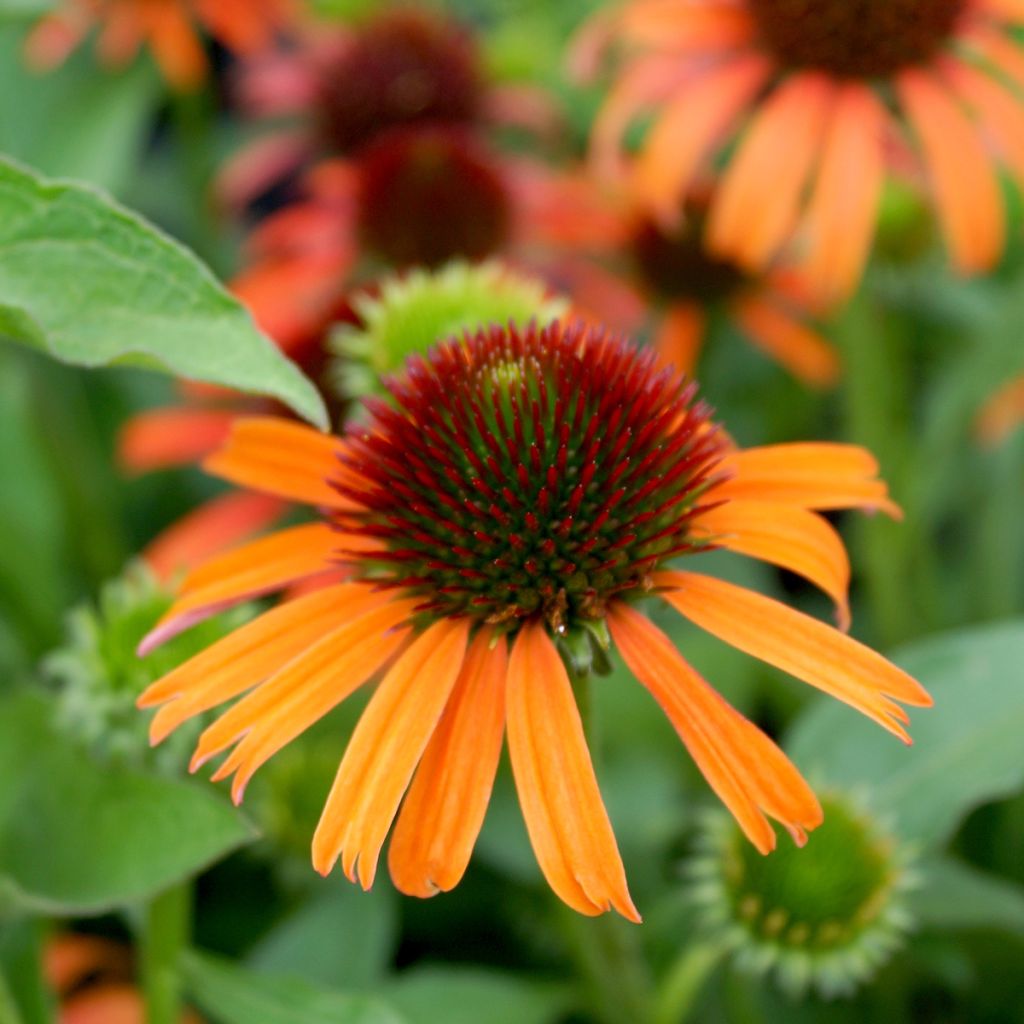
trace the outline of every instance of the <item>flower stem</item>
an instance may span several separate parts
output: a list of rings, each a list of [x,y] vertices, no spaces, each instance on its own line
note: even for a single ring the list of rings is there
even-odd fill
[[[12,1022],[28,1024],[43,1024],[54,1020],[53,995],[45,980],[43,970],[43,948],[48,928],[41,918],[24,918],[5,924],[0,930],[0,1024]]]
[[[181,1014],[180,956],[188,946],[191,923],[192,890],[189,882],[168,889],[154,897],[146,908],[141,947],[141,973],[145,1000],[147,1024],[178,1024]]]
[[[579,974],[586,987],[590,1012],[601,1024],[645,1024],[652,1021],[653,994],[650,973],[640,946],[640,935],[637,927],[609,913],[593,918],[585,917],[559,903],[558,911],[563,926],[562,930]]]
[[[684,947],[661,983],[653,1018],[653,1024],[683,1024],[690,1015],[706,981],[721,961],[725,949],[719,945],[700,943]]]
[[[848,441],[864,445],[876,455],[897,503],[909,498],[907,466],[910,448],[909,410],[911,376],[904,344],[898,326],[891,325],[864,291],[850,305],[835,327],[843,350],[845,365],[845,433]],[[883,647],[895,645],[916,633],[911,568],[904,526],[879,516],[858,524],[856,537],[865,584],[879,641]]]

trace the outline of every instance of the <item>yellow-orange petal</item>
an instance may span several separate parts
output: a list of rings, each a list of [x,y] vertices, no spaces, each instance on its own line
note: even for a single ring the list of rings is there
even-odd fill
[[[185,720],[236,696],[270,675],[321,637],[357,615],[384,602],[387,598],[366,585],[347,583],[311,593],[273,608],[230,633],[150,685],[138,699],[138,706],[144,708],[171,702],[157,714],[151,726],[151,739],[156,744]]]
[[[797,506],[766,502],[734,500],[710,508],[696,517],[692,524],[693,531],[714,539],[723,548],[765,561],[799,574],[817,586],[834,601],[840,628],[847,631],[850,619],[848,597],[850,566],[845,546],[837,531],[823,518],[812,511]]]
[[[324,636],[232,707],[202,734],[189,768],[194,771],[209,757],[237,741],[237,745],[212,776],[215,782],[234,774],[231,790],[232,799],[239,804],[250,779],[263,763],[320,719],[380,671],[407,642],[411,628],[399,625],[410,616],[414,602],[394,601],[368,611]]]
[[[600,793],[568,676],[559,655],[540,622],[522,626],[508,662],[507,717],[509,752],[519,798],[530,839],[542,871],[555,893],[572,908],[590,917],[613,908],[630,921],[641,920],[629,894],[622,862]]]
[[[874,235],[885,172],[884,145],[888,113],[869,85],[850,81],[840,87],[826,131],[820,168],[808,206],[805,222],[806,252],[802,263],[814,289],[826,304],[847,298],[855,289],[861,278]]]
[[[706,318],[703,309],[695,303],[678,302],[673,304],[666,312],[658,329],[654,344],[657,351],[660,364],[667,367],[672,367],[685,374],[692,374],[697,361],[703,340]]]
[[[770,69],[768,61],[756,54],[742,54],[719,65],[678,88],[670,101],[660,113],[640,152],[631,183],[636,200],[654,215],[664,230],[671,231],[678,229],[684,206],[681,200],[696,174],[701,163],[767,79]]]
[[[755,271],[761,269],[775,256],[795,226],[806,182],[820,149],[827,119],[833,106],[836,87],[826,75],[804,71],[787,78],[761,106],[752,125],[726,169],[713,198],[707,225],[707,242],[712,251]]]
[[[336,568],[334,554],[346,546],[345,536],[324,523],[313,523],[280,531],[244,545],[212,559],[190,572],[182,584],[179,597],[140,644],[139,651],[143,654],[207,617],[243,601],[283,588],[292,582]]]
[[[765,815],[781,822],[801,846],[808,832],[822,823],[822,812],[816,797],[798,771],[773,742],[731,706],[684,660],[668,638],[640,613],[621,602],[611,607],[608,619],[612,637],[627,666],[661,706],[707,780],[760,853],[768,853],[776,846],[776,836]]]
[[[425,751],[400,812],[391,839],[388,858],[390,873],[397,888],[407,894],[425,898],[456,887],[464,874],[485,816],[499,760],[505,721],[505,691],[507,668],[507,645],[504,636],[496,637],[490,628],[482,628],[474,639],[441,719]]]
[[[157,536],[142,552],[145,562],[158,577],[167,580],[179,571],[191,569],[276,522],[284,515],[288,505],[281,500],[272,496],[248,492],[231,492],[208,501],[174,523]]]
[[[901,72],[896,82],[898,95],[921,146],[931,180],[940,221],[955,264],[962,273],[973,273],[989,269],[1001,256],[1005,238],[1005,220],[1001,193],[994,167],[979,138],[977,130],[947,91],[933,75],[917,69]]]
[[[665,589],[662,597],[685,617],[723,641],[818,688],[864,713],[906,742],[911,742],[902,724],[908,720],[906,713],[894,700],[916,706],[931,706],[931,698],[916,680],[871,649],[819,621],[770,598],[714,578],[688,572],[664,571],[654,574],[654,585]]]
[[[469,620],[442,619],[428,628],[406,650],[384,678],[357,725],[340,766],[313,839],[313,867],[323,875],[329,872],[340,855],[344,872],[351,881],[357,876],[364,889],[372,886],[380,850],[413,773],[442,714],[463,663],[469,632]]]
[[[872,511],[882,511],[895,518],[902,518],[902,511],[889,498],[887,485],[877,477],[878,463],[872,454],[864,448],[853,444],[824,443],[790,443],[758,447],[729,452],[718,467],[725,479],[708,493],[708,500],[739,499],[776,502],[821,510],[857,508]]]
[[[761,294],[754,293],[740,296],[731,303],[732,313],[738,325],[755,345],[807,385],[818,388],[831,387],[839,377],[841,364],[836,350],[817,333]]]
[[[172,407],[152,410],[138,414],[128,420],[118,438],[118,460],[122,467],[131,473],[140,473],[168,467],[194,463],[212,451],[228,437],[231,424],[238,414],[228,410]]]
[[[328,482],[344,479],[346,474],[338,459],[344,447],[339,439],[298,423],[274,417],[255,417],[236,420],[226,444],[203,461],[204,469],[237,485],[273,494],[292,500],[329,508],[348,507],[347,503]]]

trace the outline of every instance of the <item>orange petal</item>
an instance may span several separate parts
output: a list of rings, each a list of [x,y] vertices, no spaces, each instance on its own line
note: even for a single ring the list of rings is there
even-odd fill
[[[661,366],[670,366],[687,375],[693,374],[702,344],[705,329],[706,317],[701,307],[694,303],[675,303],[666,311],[654,342]]]
[[[763,560],[801,575],[824,591],[835,602],[840,628],[846,631],[849,626],[848,590],[850,575],[849,560],[841,537],[827,521],[815,513],[796,506],[764,502],[736,500],[712,507],[693,520],[693,530],[716,540],[720,546],[732,551]]]
[[[1019,87],[1024,88],[1024,51],[1016,40],[1011,39],[1002,31],[980,23],[964,34],[964,41],[995,69]]]
[[[209,472],[241,486],[318,506],[337,508],[350,506],[329,483],[346,478],[346,474],[338,459],[344,447],[339,439],[295,422],[273,417],[255,417],[236,420],[226,444],[204,461],[203,467]]]
[[[731,308],[736,321],[752,342],[807,385],[818,388],[827,388],[835,383],[840,373],[840,362],[837,352],[818,333],[801,323],[779,307],[757,293],[735,299]]]
[[[349,583],[317,591],[280,605],[238,628],[150,685],[138,699],[138,706],[143,708],[172,702],[158,713],[151,726],[151,741],[157,743],[185,720],[236,696],[270,675],[325,634],[358,615],[383,603],[387,598],[366,585]]]
[[[821,510],[853,508],[883,511],[895,518],[902,518],[901,510],[889,499],[886,484],[877,478],[878,464],[870,452],[860,446],[828,443],[790,443],[748,449],[729,453],[718,467],[726,479],[709,491],[708,500],[743,499],[776,502]]]
[[[119,943],[99,936],[74,933],[55,934],[46,941],[43,951],[43,971],[47,984],[61,996],[78,987],[89,978],[99,975],[129,976],[131,972],[131,962],[128,949]]]
[[[194,90],[203,82],[207,72],[207,57],[182,6],[176,3],[163,3],[148,6],[150,44],[155,58],[169,84],[176,89],[184,91]]]
[[[150,569],[161,579],[169,579],[178,571],[191,568],[271,525],[282,517],[288,506],[278,498],[245,492],[232,492],[213,499],[186,515],[159,534],[143,551],[143,557]]]
[[[505,637],[495,637],[490,628],[482,628],[473,641],[443,715],[425,751],[398,818],[389,847],[390,874],[397,888],[408,895],[426,897],[454,888],[464,874],[485,815],[499,760],[505,720],[505,688],[507,668],[507,647]]]
[[[682,199],[704,158],[763,85],[769,73],[769,63],[757,54],[746,54],[727,61],[680,87],[655,123],[640,153],[632,183],[636,199],[651,211],[665,230],[672,231],[678,227],[683,211]]]
[[[1001,191],[992,163],[980,141],[977,130],[939,81],[924,71],[913,69],[901,73],[896,82],[898,94],[922,148],[931,179],[939,216],[954,263],[961,272],[972,273],[989,269],[999,260],[1004,244],[1005,225]]]
[[[750,14],[740,6],[681,3],[677,0],[634,0],[622,9],[616,28],[618,36],[628,43],[640,47],[654,47],[662,50],[681,51],[696,51],[702,56],[714,51],[731,49],[742,46],[753,39],[755,28]]]
[[[1001,444],[1024,420],[1024,375],[1010,381],[995,392],[982,407],[975,425],[976,436],[984,443],[991,446]]]
[[[226,440],[237,413],[226,410],[214,410],[173,407],[145,412],[130,418],[118,436],[118,459],[122,467],[134,474],[195,462],[215,449]]]
[[[715,253],[732,259],[752,270],[760,269],[775,256],[794,228],[807,179],[818,154],[829,114],[834,105],[835,87],[824,74],[808,72],[793,75],[784,81],[764,103],[725,171],[712,202],[707,227],[708,244]]]
[[[469,633],[469,620],[440,619],[413,642],[386,675],[360,719],[344,756],[313,839],[313,866],[326,876],[340,855],[345,875],[354,882],[356,875],[365,890],[372,886],[381,847],[414,771],[441,716],[462,666]]]
[[[820,169],[809,204],[805,223],[807,250],[802,262],[812,285],[826,303],[845,299],[855,290],[863,273],[874,235],[885,172],[884,148],[887,112],[870,87],[864,84],[849,82],[840,87],[827,127]]]
[[[694,573],[665,571],[654,574],[655,586],[668,588],[662,597],[684,616],[725,642],[784,671],[854,707],[908,743],[909,738],[901,723],[908,721],[906,714],[891,698],[910,705],[929,706],[932,698],[912,677],[869,648],[817,620],[779,602],[730,583]]]
[[[766,813],[787,828],[801,846],[807,832],[822,823],[822,813],[818,800],[797,770],[773,742],[733,708],[683,659],[668,638],[641,614],[623,603],[614,604],[608,618],[613,640],[630,670],[656,698],[714,791],[734,815],[746,835],[762,854],[773,850],[777,837],[765,817]]]
[[[283,588],[294,581],[336,568],[332,556],[345,545],[345,537],[323,522],[287,529],[236,548],[205,563],[188,574],[181,587],[179,597],[140,644],[139,652],[144,655],[173,636],[216,613],[241,602]]]
[[[313,644],[241,700],[202,733],[189,767],[193,771],[233,742],[238,744],[213,775],[214,782],[235,774],[231,789],[233,801],[239,803],[250,778],[263,763],[320,719],[371,678],[407,643],[410,627],[396,628],[411,615],[414,602],[394,601],[366,611]]]
[[[945,77],[955,92],[968,103],[977,117],[985,134],[989,136],[1015,175],[1019,187],[1024,188],[1024,103],[1010,90],[990,76],[963,62],[950,60],[942,65]]]
[[[630,921],[641,921],[629,895],[624,869],[595,777],[582,726],[566,670],[542,624],[530,623],[522,627],[513,647],[508,668],[507,711],[509,751],[519,797],[531,842],[543,873],[556,894],[577,911],[592,916],[614,908]]]
[[[979,0],[978,6],[986,12],[1004,20],[1024,25],[1024,0]]]

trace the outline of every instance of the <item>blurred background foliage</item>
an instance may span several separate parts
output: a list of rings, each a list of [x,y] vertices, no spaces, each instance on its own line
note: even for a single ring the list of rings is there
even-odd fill
[[[645,925],[577,918],[548,899],[528,844],[505,764],[469,874],[455,892],[424,903],[399,897],[384,878],[368,894],[308,866],[308,842],[325,791],[362,705],[356,697],[267,766],[238,813],[218,788],[142,759],[105,757],[57,708],[81,679],[55,679],[39,668],[49,652],[103,636],[118,611],[99,595],[147,541],[215,490],[196,469],[125,477],[113,461],[117,431],[131,413],[170,401],[172,382],[128,367],[79,370],[5,341],[0,352],[0,1023],[37,1024],[63,1019],[40,955],[67,930],[134,946],[140,973],[148,960],[146,915],[192,921],[193,947],[181,966],[188,1002],[207,1020],[230,1024],[530,1024],[641,1021],[813,1022],[876,1021],[999,1024],[1024,1020],[1024,468],[1024,430],[993,447],[980,444],[973,426],[983,400],[1024,366],[1024,252],[1019,201],[1012,204],[1011,249],[997,274],[967,282],[951,277],[913,197],[889,195],[878,253],[858,298],[826,328],[844,355],[845,374],[836,391],[812,394],[746,345],[727,322],[716,323],[701,365],[701,390],[742,445],[805,438],[854,440],[873,449],[907,520],[840,523],[852,547],[855,633],[913,671],[935,697],[935,709],[914,716],[914,748],[907,751],[871,725],[666,615],[661,625],[729,699],[776,734],[815,784],[863,805],[909,859],[900,928],[908,934],[878,973],[842,998],[785,990],[767,964],[743,963],[732,937],[704,922],[694,864],[711,856],[702,841],[712,797],[654,704],[620,666],[595,688],[598,772]],[[223,277],[239,269],[239,228],[215,210],[208,191],[213,172],[250,131],[233,113],[220,78],[194,96],[173,96],[144,58],[116,75],[98,69],[87,47],[46,76],[27,71],[20,54],[29,19],[45,2],[0,2],[0,151],[43,173],[98,185],[197,252]],[[478,29],[493,74],[551,89],[568,111],[567,152],[581,152],[601,93],[568,84],[561,68],[566,40],[594,4],[453,0],[449,8]],[[828,615],[824,602],[775,571],[712,554],[718,572]],[[321,0],[323,12],[344,21],[366,16],[374,0]],[[794,863],[811,879],[818,870],[814,839]],[[149,624],[125,626],[117,661]],[[198,877],[195,906],[183,905],[185,885]],[[94,671],[118,675],[100,649]]]

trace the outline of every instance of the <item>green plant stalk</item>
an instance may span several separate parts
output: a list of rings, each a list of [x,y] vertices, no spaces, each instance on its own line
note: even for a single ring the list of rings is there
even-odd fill
[[[0,1024],[7,1024],[8,1020],[23,1024],[48,1024],[55,1020],[53,996],[46,983],[43,971],[43,947],[47,933],[46,923],[40,918],[24,918],[3,925],[0,929]]]
[[[1014,438],[992,453],[993,486],[989,499],[981,506],[977,519],[977,552],[974,564],[985,568],[978,581],[981,606],[974,611],[986,617],[1003,618],[1019,612],[1020,572],[1022,561],[1020,518],[1021,502],[1024,497],[1024,486],[1021,481],[1021,457],[1024,447],[1020,438]]]
[[[178,1024],[181,1016],[181,959],[188,946],[191,926],[192,898],[192,887],[189,881],[156,894],[145,909],[141,946],[140,966],[147,1024]]]
[[[665,976],[659,987],[652,1024],[682,1024],[689,1019],[697,999],[709,977],[722,961],[726,949],[718,944],[697,943],[685,946]]]
[[[207,193],[213,169],[213,111],[211,101],[204,90],[190,93],[176,93],[171,102],[171,112],[180,155],[182,176],[189,200],[187,209],[189,241],[200,258],[217,270],[218,238],[213,216],[207,201]]]
[[[879,460],[881,472],[898,504],[908,498],[909,417],[911,375],[907,355],[898,327],[893,329],[863,291],[849,306],[836,325],[836,335],[844,352],[844,412],[846,441],[867,447]],[[854,567],[862,572],[880,646],[894,646],[921,631],[916,619],[910,553],[905,524],[891,522],[879,515],[859,524],[855,538],[859,556]],[[909,519],[914,510],[907,509]]]
[[[2,974],[0,974],[0,1024],[22,1024],[22,1019],[18,1011],[6,982]]]

